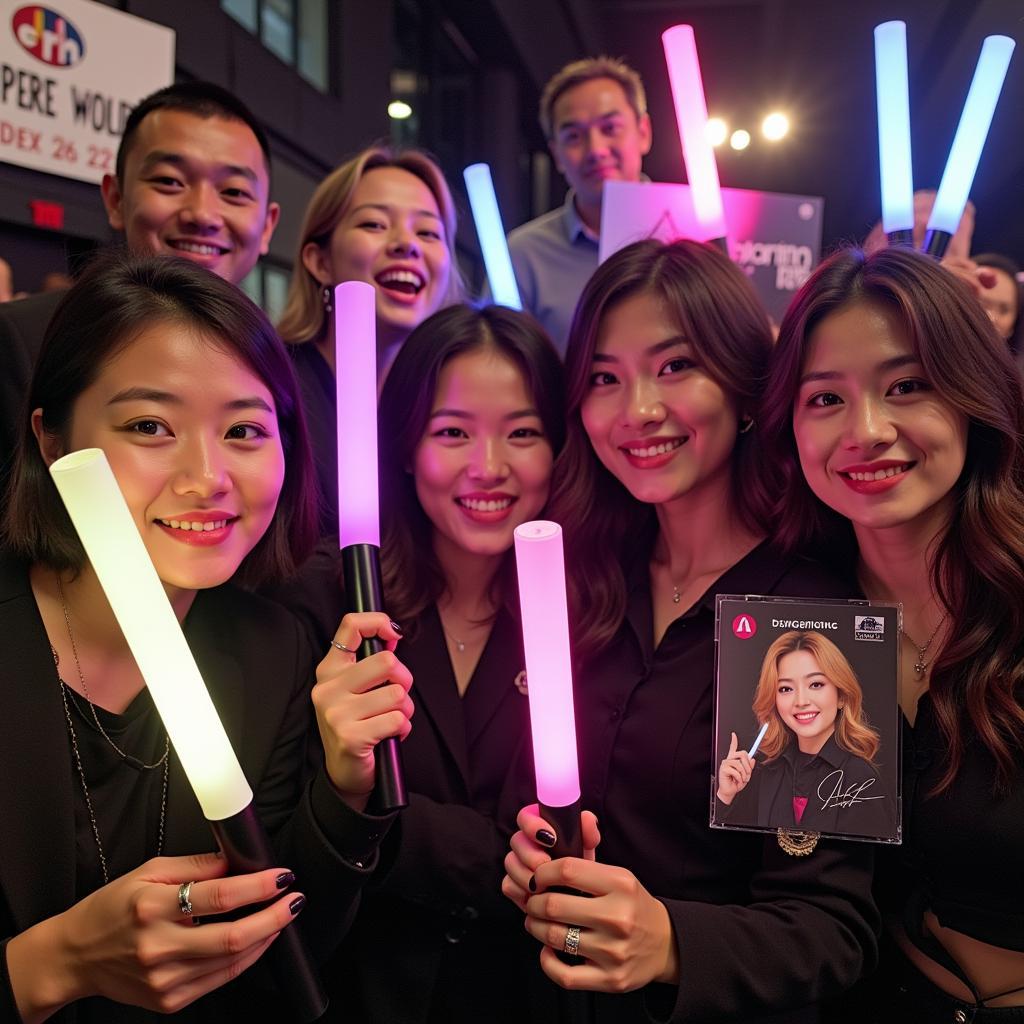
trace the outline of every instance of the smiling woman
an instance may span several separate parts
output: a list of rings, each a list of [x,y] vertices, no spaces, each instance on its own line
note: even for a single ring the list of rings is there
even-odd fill
[[[298,623],[288,612],[238,587],[289,573],[306,556],[315,536],[311,467],[294,377],[285,351],[263,314],[229,283],[185,260],[163,257],[145,260],[114,256],[93,266],[64,298],[49,328],[32,382],[7,503],[0,554],[0,627],[7,639],[0,674],[0,810],[5,820],[0,909],[0,1018],[34,1023],[73,1003],[78,1021],[149,1020],[149,1011],[177,1012],[194,1021],[226,1020],[244,1006],[289,1017],[272,993],[211,994],[253,964],[310,900],[304,920],[321,956],[340,941],[351,901],[374,862],[377,841],[389,822],[360,813],[366,801],[343,797],[360,771],[359,757],[342,751],[328,720],[339,696],[327,658],[314,691],[313,660]],[[194,654],[286,867],[228,878],[198,804],[186,781],[131,653],[46,469],[59,456],[93,446],[102,449]],[[390,733],[407,731],[410,706],[401,685],[380,705]],[[322,716],[323,767],[309,771],[305,754],[313,716],[312,689]],[[393,642],[396,636],[383,616],[364,616],[341,625]],[[184,928],[197,917],[243,909],[240,919]],[[25,791],[47,793],[44,804],[23,801]],[[303,891],[286,893],[299,873]]]

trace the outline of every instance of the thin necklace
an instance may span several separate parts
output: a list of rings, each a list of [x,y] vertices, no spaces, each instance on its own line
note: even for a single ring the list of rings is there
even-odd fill
[[[931,662],[930,660],[925,660],[925,656],[946,620],[947,616],[943,615],[935,629],[924,645],[918,645],[905,629],[901,627],[900,632],[903,637],[907,639],[917,652],[917,657],[914,667],[917,680],[922,679]]]

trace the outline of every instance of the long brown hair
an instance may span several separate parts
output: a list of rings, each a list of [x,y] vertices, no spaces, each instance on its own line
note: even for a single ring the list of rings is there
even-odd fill
[[[568,397],[566,445],[555,464],[550,517],[573,528],[566,531],[566,554],[576,653],[586,658],[612,640],[624,617],[627,597],[623,564],[650,551],[657,529],[654,507],[636,500],[596,457],[582,422],[581,407],[589,391],[598,334],[604,316],[621,300],[644,293],[661,299],[674,322],[708,372],[743,411],[752,410],[765,380],[771,348],[770,323],[746,277],[728,258],[713,246],[686,240],[665,244],[649,239],[624,248],[601,265],[585,287],[575,313],[567,350]],[[732,506],[746,527],[757,533],[767,532],[773,477],[758,454],[757,428],[738,437],[732,465]]]
[[[976,734],[996,762],[998,787],[1005,787],[1018,765],[1020,744],[1024,743],[1024,713],[1019,700],[1024,673],[1024,388],[1011,356],[981,306],[964,283],[927,256],[894,247],[867,256],[857,249],[841,251],[820,266],[799,292],[783,320],[760,416],[773,467],[783,483],[779,508],[780,538],[791,547],[808,541],[820,545],[849,546],[853,536],[849,523],[814,497],[801,472],[791,419],[812,332],[826,317],[854,303],[878,304],[897,319],[919,358],[928,381],[947,404],[969,420],[965,466],[954,487],[954,510],[950,524],[933,548],[930,569],[934,591],[949,613],[951,633],[933,668],[930,690],[937,719],[949,749],[948,765],[936,791],[947,789],[959,772],[968,735]]]
[[[879,735],[867,722],[863,709],[863,692],[857,676],[846,657],[830,639],[816,631],[790,630],[776,638],[765,653],[752,707],[757,722],[768,722],[768,727],[760,748],[768,762],[782,754],[789,742],[792,733],[783,723],[778,713],[776,702],[779,683],[779,663],[785,655],[799,651],[806,651],[813,655],[823,673],[836,688],[843,702],[841,710],[836,719],[834,737],[840,749],[855,754],[873,765],[880,745]]]

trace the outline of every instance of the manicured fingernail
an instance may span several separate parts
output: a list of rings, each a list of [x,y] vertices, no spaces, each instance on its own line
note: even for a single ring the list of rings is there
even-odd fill
[[[306,897],[299,895],[289,903],[289,910],[294,917],[296,915],[302,910],[306,903]]]
[[[280,890],[288,889],[295,881],[295,874],[289,871],[281,874],[275,879],[276,887]]]
[[[404,632],[401,626],[393,620],[389,620],[390,624],[394,631],[400,635]]]
[[[552,848],[556,842],[556,838],[555,834],[545,829],[539,829],[535,835],[537,842],[548,848]]]
[[[528,883],[528,887],[530,891],[535,893],[537,890],[535,876],[531,875]]]

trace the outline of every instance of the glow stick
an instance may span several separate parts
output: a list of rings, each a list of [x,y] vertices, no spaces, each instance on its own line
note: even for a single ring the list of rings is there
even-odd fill
[[[538,800],[549,808],[566,808],[579,803],[580,789],[576,742],[562,532],[558,524],[545,521],[531,521],[518,526],[514,533]]]
[[[231,818],[251,803],[253,795],[221,723],[169,601],[103,451],[95,448],[72,452],[53,463],[49,470],[148,688],[186,774],[207,820]]]
[[[518,310],[523,309],[516,281],[489,166],[485,163],[478,163],[465,168],[463,174],[485,265],[489,284],[494,303]]]
[[[748,751],[748,756],[752,758],[756,753],[766,733],[769,724],[766,721],[761,727],[753,743]]]
[[[1009,37],[994,35],[985,38],[928,224],[928,231],[944,232],[951,236],[956,230],[964,210],[1016,42]]]
[[[874,28],[876,87],[883,228],[888,235],[894,232],[913,232],[913,192],[906,26],[903,21],[889,21]]]
[[[338,498],[340,547],[362,543],[380,546],[377,440],[376,292],[373,285],[359,281],[348,281],[336,286],[334,293],[338,459]]]
[[[692,26],[683,24],[670,27],[662,35],[683,155],[697,219],[708,239],[725,239],[727,231],[716,159],[706,129],[708,116],[697,51]]]

